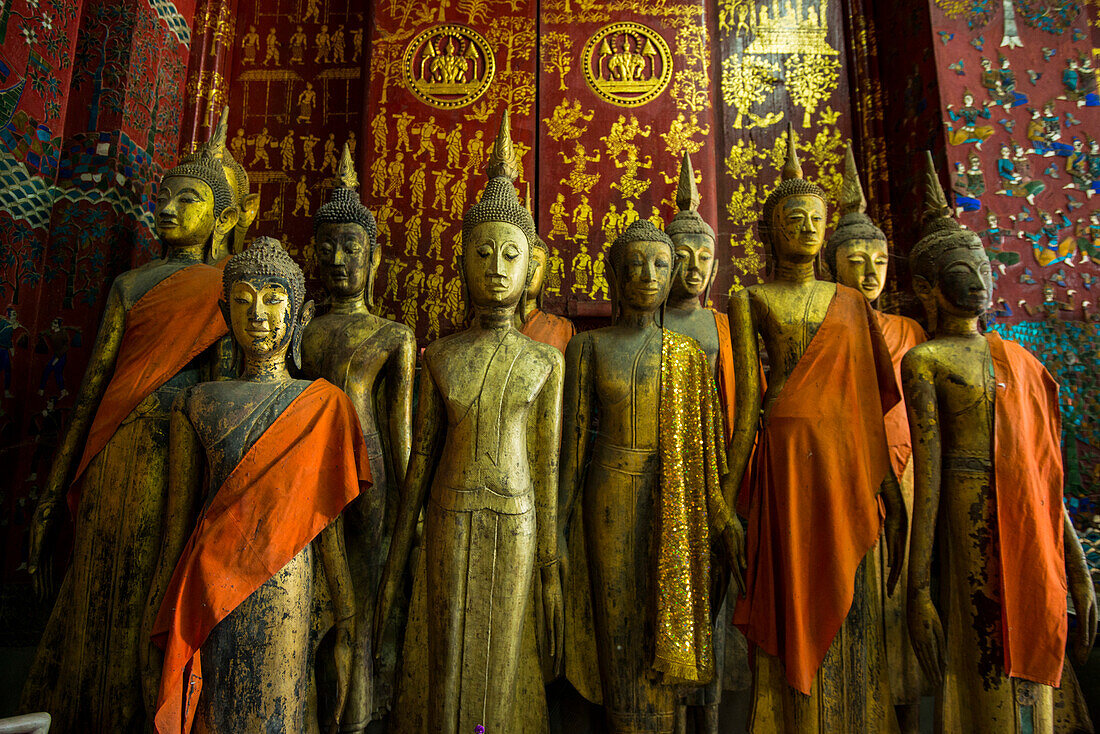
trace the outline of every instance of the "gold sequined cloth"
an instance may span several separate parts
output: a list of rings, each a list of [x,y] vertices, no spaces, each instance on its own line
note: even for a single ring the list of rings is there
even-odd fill
[[[729,521],[730,513],[720,490],[719,475],[721,425],[716,392],[705,354],[693,339],[664,329],[663,333],[659,414],[659,449],[661,464],[661,490],[659,502],[656,625],[654,667],[670,683],[706,684],[714,674],[709,589],[711,531],[721,532]]]

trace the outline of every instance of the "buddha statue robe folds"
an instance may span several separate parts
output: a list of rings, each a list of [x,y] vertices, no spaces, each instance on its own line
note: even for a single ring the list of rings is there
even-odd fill
[[[169,170],[160,183],[155,216],[157,233],[166,251],[165,257],[119,275],[111,286],[97,339],[66,435],[60,445],[31,525],[28,569],[40,594],[49,593],[53,564],[49,549],[67,493],[75,525],[73,555],[23,691],[22,709],[49,712],[59,731],[145,732],[148,701],[143,702],[139,658],[149,639],[140,634],[144,607],[160,544],[167,488],[169,411],[176,394],[213,369],[212,345],[227,332],[217,308],[222,271],[202,262],[213,241],[232,231],[238,216],[219,156],[224,152],[224,127],[191,160]]]
[[[344,391],[353,402],[362,428],[373,479],[372,487],[352,503],[342,518],[356,599],[357,658],[341,731],[362,731],[372,719],[378,718],[391,707],[399,640],[408,604],[403,599],[386,632],[381,651],[371,650],[377,591],[392,535],[400,486],[404,480],[411,444],[412,386],[416,355],[415,337],[408,327],[370,313],[374,279],[381,257],[374,217],[358,200],[357,182],[349,150],[345,147],[340,167],[339,185],[314,217],[318,270],[330,299],[328,312],[310,321],[302,338],[303,375],[326,379]],[[322,698],[320,709],[323,720],[331,719],[332,702]]]
[[[878,299],[884,287],[889,258],[886,236],[865,213],[867,204],[860,182],[853,152],[849,145],[841,197],[841,217],[836,230],[826,243],[824,257],[828,269],[838,283],[860,291],[871,304]],[[880,580],[883,584],[878,598],[883,607],[887,661],[893,698],[902,734],[916,734],[919,730],[919,703],[923,688],[920,666],[910,642],[905,613],[905,587],[907,563],[902,563],[898,591],[891,596],[886,589],[886,545],[879,540],[876,551]],[[910,432],[904,402],[899,402],[885,414],[886,435],[892,468],[899,482],[908,517],[912,517],[913,492]],[[927,339],[924,331],[916,321],[901,315],[884,313],[876,310],[874,315],[888,349],[896,377],[900,383],[900,367],[902,359],[909,350]]]
[[[413,446],[392,544],[383,577],[376,627],[376,645],[407,563],[418,516],[426,500],[424,530],[391,732],[471,733],[479,723],[488,731],[521,734],[546,732],[547,715],[534,631],[546,630],[545,647],[559,655],[562,625],[555,496],[563,367],[560,352],[518,333],[513,322],[531,277],[530,248],[536,236],[530,213],[520,204],[514,184],[518,169],[506,111],[488,165],[489,180],[481,198],[464,216],[461,263],[474,318],[471,328],[431,343],[424,354]],[[541,585],[542,609],[532,609],[532,583]]]
[[[737,603],[734,620],[756,648],[753,710],[750,726],[752,732],[896,731],[882,636],[877,569],[872,550],[882,528],[877,497],[885,499],[892,583],[896,583],[904,538],[904,507],[890,465],[882,416],[899,400],[889,355],[868,302],[858,291],[816,280],[813,267],[823,242],[825,195],[819,187],[802,179],[792,134],[788,129],[788,157],[781,182],[765,203],[760,234],[771,249],[774,281],[744,289],[731,298],[729,312],[738,380],[735,430],[730,450],[731,473],[737,477],[750,470],[739,508],[748,518],[746,596]],[[763,338],[771,367],[766,392],[761,400],[757,335]]]
[[[908,618],[913,644],[926,676],[936,691],[936,731],[1055,732],[1054,689],[1062,683],[1067,634],[1066,590],[1073,599],[1078,624],[1072,652],[1083,662],[1093,642],[1097,625],[1096,598],[1082,550],[1062,502],[1063,479],[1057,385],[1039,362],[1019,345],[979,331],[978,318],[991,306],[992,270],[981,239],[952,220],[929,153],[927,160],[924,235],[910,254],[915,289],[936,325],[934,338],[910,350],[901,365],[913,442],[915,497],[909,573]],[[931,560],[937,545],[940,559],[938,612],[931,599]]]
[[[707,684],[714,674],[710,588],[711,543],[722,537],[729,549],[739,546],[719,480],[722,450],[717,400],[706,357],[693,339],[658,327],[655,316],[668,294],[674,267],[671,239],[645,219],[628,227],[611,247],[609,259],[620,313],[614,326],[583,333],[571,340],[567,353],[567,395],[564,413],[560,514],[569,549],[569,620],[565,670],[571,681],[588,699],[604,703],[610,732],[673,732],[679,688]],[[591,419],[599,411],[600,428],[590,447]],[[589,656],[596,650],[595,669]]]
[[[276,240],[261,237],[227,263],[224,279],[224,308],[236,342],[245,359],[241,379],[204,383],[182,391],[173,408],[170,451],[172,460],[165,538],[147,610],[154,639],[165,648],[155,721],[158,733],[262,731],[278,721],[280,731],[317,731],[306,715],[312,676],[310,628],[314,581],[313,554],[318,553],[336,610],[336,666],[339,673],[337,720],[348,691],[354,644],[354,607],[339,515],[371,477],[356,413],[345,394],[327,382],[291,379],[286,366],[288,350],[297,363],[301,331],[312,315],[313,302],[304,302],[305,281],[300,270]]]

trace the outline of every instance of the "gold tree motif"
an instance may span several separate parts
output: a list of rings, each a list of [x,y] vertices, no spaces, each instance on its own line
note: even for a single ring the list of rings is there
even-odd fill
[[[512,58],[528,59],[535,46],[537,38],[533,19],[526,17],[511,16],[494,19],[492,26],[486,36],[488,41],[503,46],[505,53],[504,73],[512,72]]]
[[[567,91],[565,80],[566,75],[571,71],[572,59],[572,36],[567,33],[554,31],[543,35],[541,41],[541,63],[544,70],[549,73],[557,72],[559,76],[559,91]]]
[[[377,75],[381,77],[381,95],[379,99],[379,104],[385,104],[388,99],[388,90],[393,85],[401,86],[401,69],[403,50],[397,43],[375,43],[372,54],[371,71],[372,75]]]
[[[688,69],[676,72],[670,93],[678,109],[696,112],[702,111],[710,106],[709,81],[706,72]]]
[[[820,104],[828,99],[833,91],[838,87],[840,63],[837,57],[823,54],[809,53],[789,56],[784,62],[787,89],[794,104],[803,107],[804,115],[802,127],[807,128],[811,126],[811,116]]]
[[[742,126],[743,115],[747,113],[753,104],[761,102],[766,98],[769,87],[777,83],[778,68],[771,62],[758,57],[746,58],[729,57],[723,61],[723,69],[721,82],[723,99],[727,105],[736,109],[737,113],[733,126],[739,130]]]

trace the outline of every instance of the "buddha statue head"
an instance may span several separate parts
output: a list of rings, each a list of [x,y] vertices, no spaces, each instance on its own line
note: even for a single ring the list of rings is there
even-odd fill
[[[688,298],[697,298],[702,294],[704,304],[709,296],[709,290],[717,270],[717,262],[715,258],[715,233],[697,212],[701,200],[696,183],[690,155],[684,151],[676,197],[676,202],[679,210],[665,229],[665,233],[671,239],[677,263],[677,270],[671,286],[670,295],[674,302]]]
[[[521,204],[514,183],[519,174],[518,159],[510,135],[509,111],[504,110],[498,134],[491,151],[487,167],[488,181],[479,201],[467,210],[463,218],[461,263],[469,303],[475,310],[503,307],[525,313],[528,288],[536,267],[531,252],[538,238],[531,213]]]
[[[246,249],[230,258],[223,272],[223,299],[220,304],[227,323],[246,364],[267,363],[282,367],[288,355],[297,369],[301,364],[300,347],[303,330],[314,314],[314,302],[305,300],[305,280],[302,271],[276,238],[258,237]]]
[[[787,146],[787,158],[781,172],[781,181],[766,199],[758,226],[761,238],[766,247],[772,264],[784,263],[797,264],[815,261],[823,245],[827,213],[826,194],[821,187],[803,178],[803,172],[797,156],[795,134],[792,126],[788,125]]]
[[[221,158],[227,182],[232,190],[233,198],[238,210],[238,220],[232,232],[223,238],[217,239],[212,245],[208,261],[214,262],[227,255],[239,252],[244,248],[249,228],[255,220],[259,210],[260,198],[258,193],[251,193],[249,177],[242,165],[232,155],[228,149],[223,149]],[[229,108],[225,106],[221,114],[218,125],[227,128]],[[184,162],[190,160],[196,153],[184,158]]]
[[[373,287],[382,252],[377,243],[377,225],[371,212],[360,202],[358,190],[359,185],[349,148],[345,143],[338,171],[338,186],[331,191],[328,201],[318,209],[313,218],[315,249],[321,279],[330,296],[339,299],[361,298],[365,295],[368,306],[373,306]]]
[[[992,269],[982,240],[976,233],[965,229],[953,218],[936,171],[931,152],[926,152],[925,193],[925,207],[922,217],[922,236],[910,253],[909,260],[914,291],[924,307],[928,318],[928,331],[934,333],[941,313],[970,318],[981,316],[990,308],[992,296]]]
[[[837,283],[859,290],[871,302],[876,300],[884,288],[888,262],[888,245],[885,234],[877,227],[866,213],[866,203],[852,149],[850,144],[846,150],[845,170],[841,195],[841,217],[835,230],[826,243],[823,255],[828,271]]]
[[[176,166],[165,173],[160,182],[154,215],[157,232],[166,251],[204,245],[203,257],[207,258],[234,229],[240,217],[233,190],[228,181],[223,163],[227,120],[223,115],[210,140]]]
[[[628,313],[646,313],[656,315],[667,299],[674,276],[675,261],[673,243],[669,236],[647,219],[639,219],[632,223],[617,237],[608,250],[607,265],[613,276],[608,280],[612,288],[615,320]]]

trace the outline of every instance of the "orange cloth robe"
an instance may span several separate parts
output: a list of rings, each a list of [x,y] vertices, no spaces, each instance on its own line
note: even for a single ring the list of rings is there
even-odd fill
[[[222,262],[219,266],[195,264],[173,273],[144,294],[131,308],[126,317],[125,330],[111,381],[106,388],[89,431],[83,454],[74,477],[68,500],[74,518],[79,501],[79,480],[90,462],[106,445],[122,423],[142,401],[179,372],[192,360],[229,331],[217,305],[222,293]],[[165,324],[172,324],[171,333],[166,333]]]
[[[783,663],[788,685],[808,695],[817,670],[852,605],[857,568],[880,534],[881,526],[877,495],[890,466],[882,416],[900,400],[891,360],[869,304],[860,292],[838,284],[825,318],[763,422],[748,493],[746,598],[737,603],[734,619],[752,642]]]
[[[732,439],[735,415],[735,376],[732,352],[732,344],[728,316],[712,309],[719,342],[719,349],[714,376],[716,381],[721,414],[724,421],[724,433],[726,446]]]
[[[356,412],[346,394],[321,378],[305,389],[270,425],[226,479],[200,519],[177,564],[154,626],[154,640],[166,648],[155,722],[158,734],[190,733],[202,686],[200,650],[211,630],[310,543],[360,493],[361,484],[370,485],[369,463]]]
[[[574,324],[568,319],[544,312],[540,309],[534,309],[528,317],[521,330],[524,335],[536,341],[555,347],[564,354],[569,341],[576,333]]]
[[[1002,587],[1001,603],[1005,654],[1004,668],[1009,676],[1057,687],[1061,680],[1068,629],[1067,610],[1067,583],[1064,557],[1063,468],[1060,444],[1061,433],[1057,383],[1035,357],[1015,342],[1002,340],[995,332],[987,334],[996,384],[994,411],[994,477]]]
[[[914,320],[901,315],[889,314],[875,311],[875,316],[890,354],[897,383],[901,385],[901,361],[905,354],[913,347],[928,340],[922,327]],[[886,432],[891,461],[896,477],[901,478],[912,454],[911,440],[905,402],[900,402],[887,412],[885,419]]]

